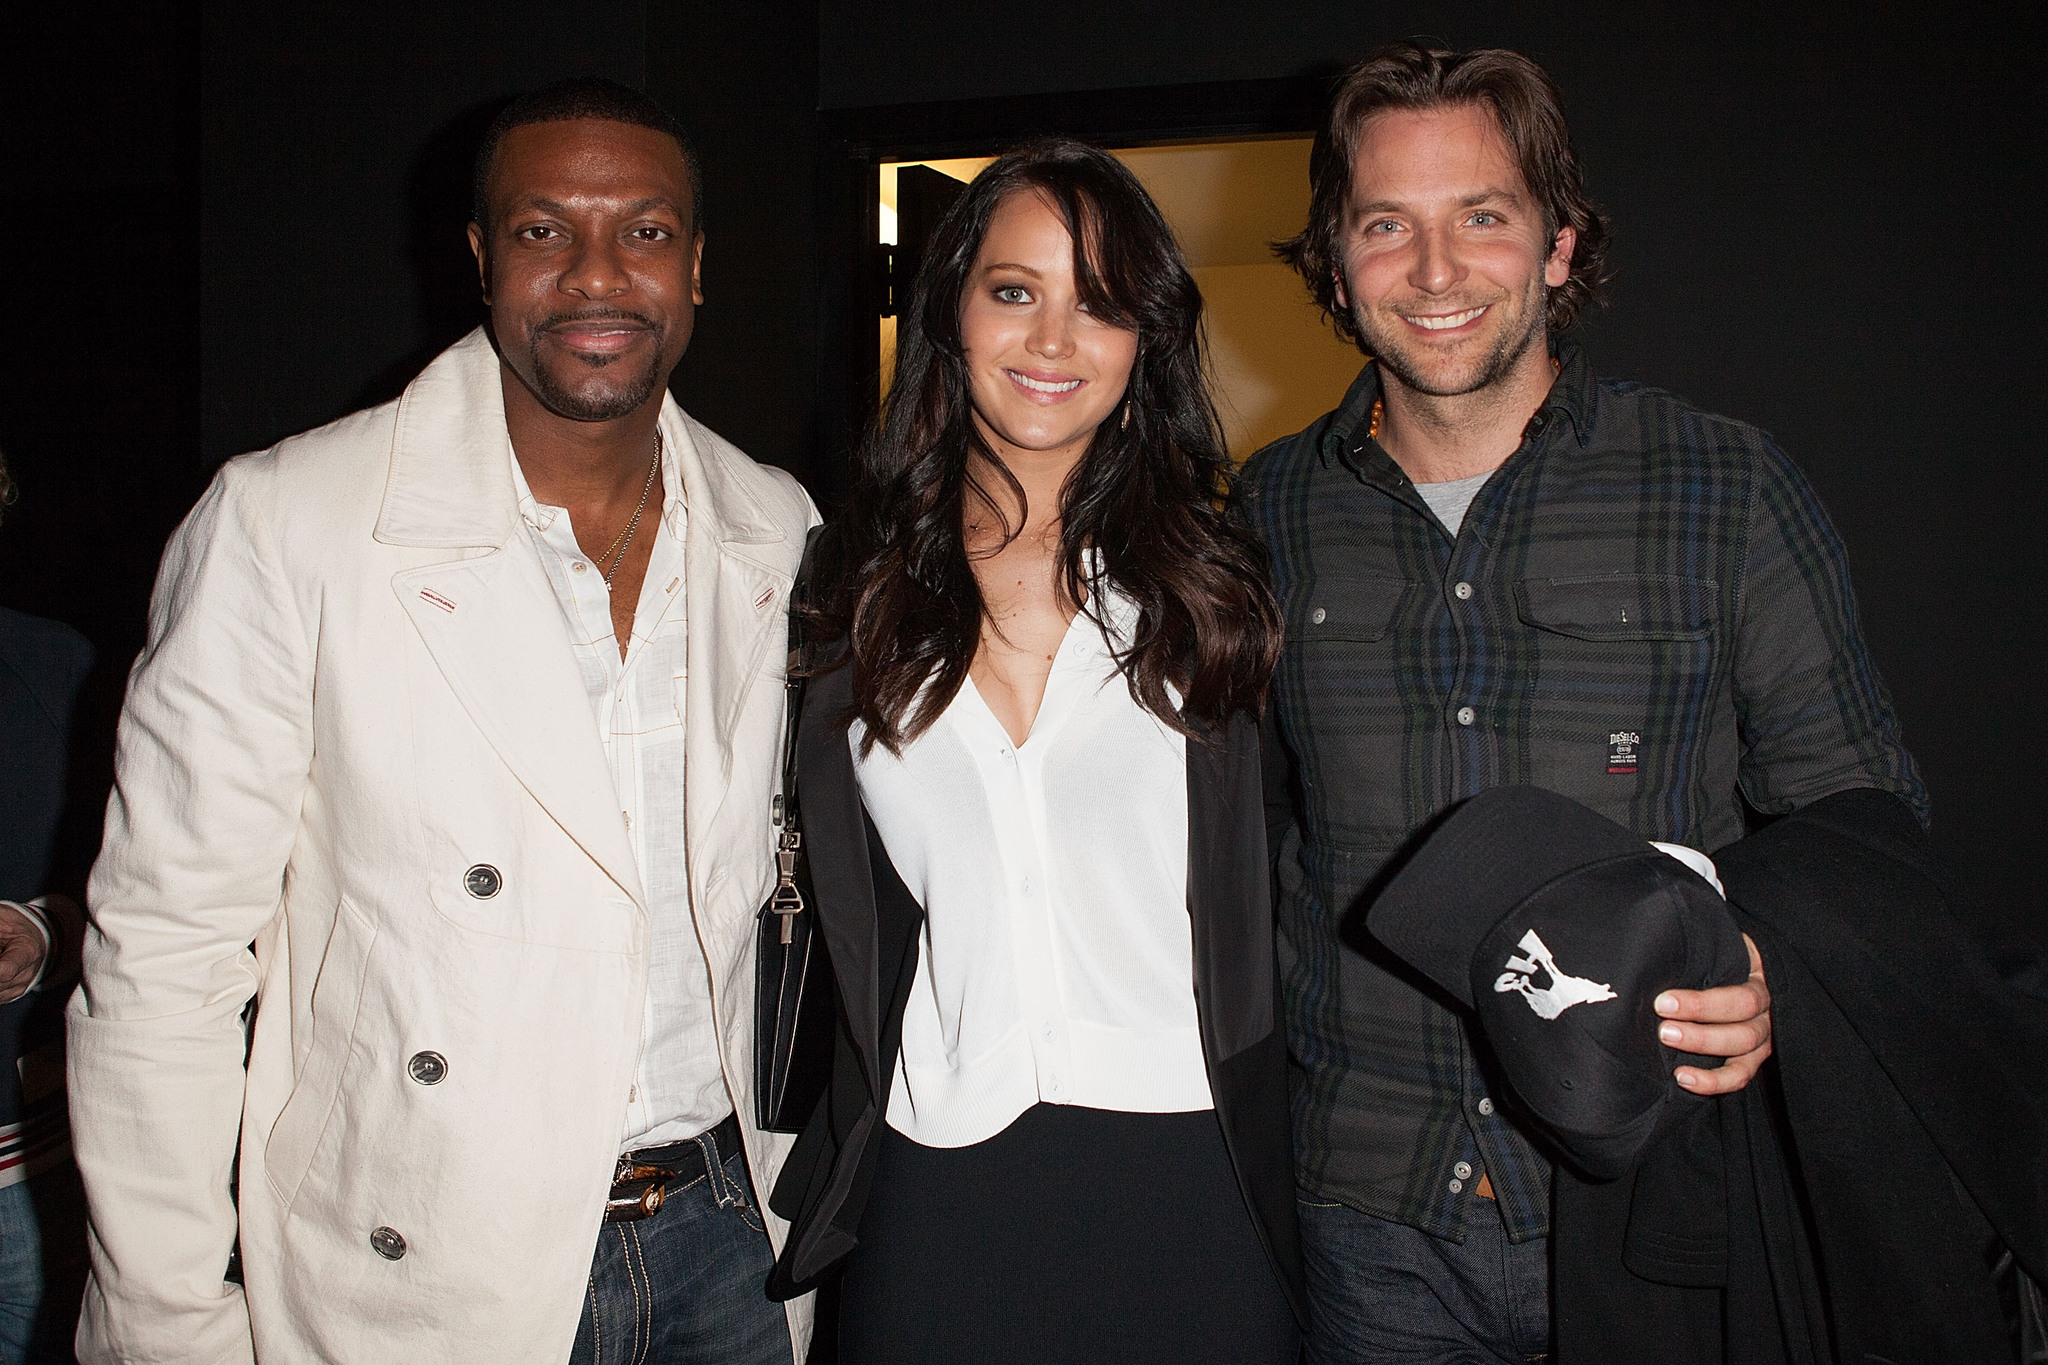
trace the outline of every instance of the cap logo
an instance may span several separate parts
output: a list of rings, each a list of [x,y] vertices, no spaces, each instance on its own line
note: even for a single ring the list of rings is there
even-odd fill
[[[1559,969],[1552,954],[1535,930],[1531,929],[1518,941],[1519,954],[1511,954],[1506,964],[1507,969],[1496,979],[1493,989],[1498,993],[1520,992],[1537,1016],[1547,1020],[1555,1019],[1574,1005],[1616,999],[1607,984],[1568,974]],[[1537,986],[1534,979],[1539,971],[1550,981],[1548,986]]]

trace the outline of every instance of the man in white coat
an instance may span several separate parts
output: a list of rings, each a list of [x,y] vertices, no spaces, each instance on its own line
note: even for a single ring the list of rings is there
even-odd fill
[[[626,88],[583,80],[525,97],[498,120],[480,157],[474,246],[491,322],[432,362],[397,401],[229,462],[168,546],[120,729],[117,783],[93,883],[83,983],[70,1011],[73,1124],[91,1206],[92,1277],[77,1340],[84,1361],[782,1362],[802,1361],[809,1305],[784,1310],[762,1294],[782,1225],[763,1207],[788,1141],[755,1129],[751,1057],[753,915],[769,891],[787,599],[814,508],[792,478],[754,463],[682,412],[665,392],[700,303],[701,191],[687,139],[660,108]]]

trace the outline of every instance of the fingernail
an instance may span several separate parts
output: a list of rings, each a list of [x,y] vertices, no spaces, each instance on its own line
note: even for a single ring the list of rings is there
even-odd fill
[[[1689,1089],[1695,1088],[1699,1082],[1697,1076],[1690,1069],[1680,1069],[1674,1073],[1678,1083]]]
[[[1681,1041],[1682,1032],[1676,1024],[1666,1022],[1659,1027],[1659,1037],[1665,1044],[1676,1044]]]
[[[1667,1013],[1677,1009],[1677,1002],[1674,996],[1667,992],[1659,995],[1654,1002],[1654,1010],[1659,1013]]]

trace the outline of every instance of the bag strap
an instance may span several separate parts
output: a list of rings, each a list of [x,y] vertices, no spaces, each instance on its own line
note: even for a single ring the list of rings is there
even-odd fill
[[[813,559],[824,526],[810,528],[788,603],[788,651],[785,680],[785,714],[782,743],[782,790],[771,809],[771,820],[778,831],[776,847],[777,885],[767,908],[781,917],[780,942],[786,946],[793,941],[791,918],[805,909],[802,895],[795,883],[795,864],[802,842],[798,785],[797,744],[806,677],[804,617],[810,603]]]

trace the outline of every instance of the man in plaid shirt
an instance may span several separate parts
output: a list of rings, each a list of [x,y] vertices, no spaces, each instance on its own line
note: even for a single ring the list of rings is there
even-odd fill
[[[1363,926],[1387,864],[1447,807],[1491,785],[1526,782],[1561,792],[1650,838],[1712,851],[1742,836],[1748,823],[1853,787],[1892,790],[1926,818],[1926,796],[1861,637],[1841,547],[1805,479],[1761,432],[1653,389],[1594,378],[1576,347],[1556,339],[1602,281],[1607,223],[1585,196],[1555,87],[1538,67],[1512,52],[1441,53],[1402,43],[1348,74],[1314,154],[1310,225],[1283,249],[1336,327],[1372,358],[1338,409],[1247,463],[1245,510],[1269,545],[1288,630],[1267,737],[1276,807],[1281,968],[1295,1070],[1300,1201],[1314,1312],[1311,1361],[1527,1361],[1548,1353],[1549,1162],[1522,1134],[1462,1017],[1423,991]],[[1678,1050],[1730,1059],[1718,1069],[1679,1068],[1678,1083],[1701,1095],[1744,1087],[1769,1053],[1769,999],[1753,949],[1749,984],[1659,997],[1660,1035]]]

